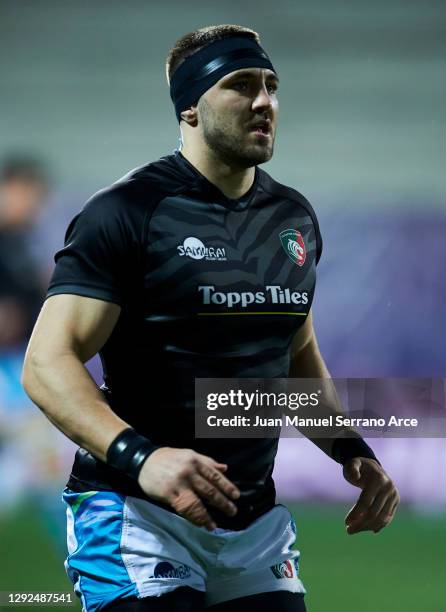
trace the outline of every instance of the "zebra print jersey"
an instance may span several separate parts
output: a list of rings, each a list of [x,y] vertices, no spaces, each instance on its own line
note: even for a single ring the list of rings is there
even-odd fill
[[[194,449],[229,465],[227,476],[242,490],[238,514],[231,519],[210,508],[220,527],[241,529],[276,504],[272,472],[278,443],[277,439],[196,439],[194,433],[194,378],[271,378],[288,376],[290,346],[293,336],[306,319],[312,303],[322,243],[316,216],[309,202],[297,191],[279,183],[256,165],[253,185],[242,198],[229,199],[196,169],[178,150],[135,170],[92,197],[68,227],[64,246],[55,256],[56,265],[47,295],[70,293],[120,304],[121,312],[117,324],[100,353],[104,374],[103,393],[113,410],[140,433],[159,445]],[[105,489],[144,498],[144,493],[134,481],[94,458],[84,449],[77,451],[68,486],[76,491]]]

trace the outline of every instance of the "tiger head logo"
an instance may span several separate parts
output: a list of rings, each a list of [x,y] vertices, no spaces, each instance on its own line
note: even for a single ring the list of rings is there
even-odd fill
[[[281,232],[279,235],[281,242],[283,248],[290,259],[299,266],[303,266],[306,259],[306,247],[301,233],[297,230],[292,229],[288,229]]]

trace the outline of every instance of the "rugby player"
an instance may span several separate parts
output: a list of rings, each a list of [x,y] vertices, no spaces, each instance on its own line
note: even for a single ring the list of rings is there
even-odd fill
[[[304,611],[304,588],[298,576],[299,551],[293,549],[296,529],[288,508],[276,503],[272,472],[278,439],[194,439],[194,378],[329,376],[316,343],[310,311],[322,243],[316,216],[309,202],[297,191],[277,182],[258,166],[272,158],[278,115],[278,75],[256,32],[238,25],[206,26],[182,37],[167,58],[167,79],[182,137],[181,149],[133,171],[109,187],[95,194],[69,225],[64,246],[56,255],[56,268],[27,352],[22,379],[28,394],[53,423],[80,446],[63,496],[67,506],[69,555],[65,566],[85,610],[153,610],[234,612],[252,606],[254,610]],[[347,532],[378,531],[392,520],[399,494],[367,444],[358,438],[314,441],[344,467],[345,478],[363,490],[347,519]],[[83,364],[99,351],[103,363],[104,385],[99,391]]]

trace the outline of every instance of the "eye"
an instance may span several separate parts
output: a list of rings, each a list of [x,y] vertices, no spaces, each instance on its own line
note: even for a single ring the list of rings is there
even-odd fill
[[[248,81],[246,80],[242,80],[244,81],[237,81],[237,82],[233,84],[233,87],[241,91],[246,91],[248,88]]]
[[[273,94],[277,93],[278,87],[276,84],[269,84],[271,85],[267,85],[267,90],[268,88],[269,93]]]

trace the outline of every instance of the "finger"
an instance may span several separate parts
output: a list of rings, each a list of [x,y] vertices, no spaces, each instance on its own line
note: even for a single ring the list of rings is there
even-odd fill
[[[183,489],[177,493],[177,495],[169,502],[177,513],[196,525],[205,527],[209,530],[215,529],[216,525],[209,514],[201,501],[191,489]]]
[[[391,509],[391,516],[393,517],[400,502],[400,497],[398,493],[397,492],[397,497]]]
[[[346,524],[348,533],[356,532],[361,531],[368,528],[369,522],[370,520],[366,512],[355,515],[354,514],[353,518],[346,520]]]
[[[389,524],[393,518],[393,514],[395,511],[399,501],[398,493],[395,490],[387,499],[381,512],[378,516],[371,517],[367,512],[360,521],[350,523],[347,527],[347,533],[350,534],[358,533],[362,531],[372,531],[376,534]]]
[[[371,524],[368,516],[365,512],[361,517],[354,521],[347,523],[346,528],[347,533],[350,535],[365,531],[371,530]]]
[[[361,531],[369,528],[370,520],[369,515],[365,512],[358,515],[353,515],[353,518],[346,520],[347,531],[350,533],[355,532]]]
[[[394,499],[395,490],[393,484],[390,482],[385,485],[382,488],[376,496],[369,510],[369,515],[371,519],[378,517],[382,511],[387,502]]]
[[[354,535],[354,534],[369,530],[370,529],[369,525],[367,521],[365,521],[361,524],[355,525],[347,525],[346,530],[349,536],[350,535]]]
[[[374,531],[377,533],[392,522],[399,500],[398,494],[395,491],[394,494],[389,497],[383,507],[378,517],[377,517]]]
[[[198,470],[201,475],[208,481],[218,488],[227,495],[233,499],[238,499],[240,496],[240,492],[238,488],[232,483],[220,472],[212,466],[201,461],[198,464]]]
[[[346,525],[351,524],[351,523],[356,521],[363,516],[364,516],[364,512],[359,508],[357,502],[349,511],[346,516],[344,521]]]
[[[191,483],[195,491],[199,496],[208,500],[210,504],[211,504],[219,509],[229,516],[234,516],[237,512],[237,507],[229,499],[207,480],[198,474],[191,475]]]
[[[358,498],[356,503],[347,515],[345,520],[346,524],[362,520],[375,500],[375,497],[379,491],[379,487],[376,483],[368,485],[364,488]]]

